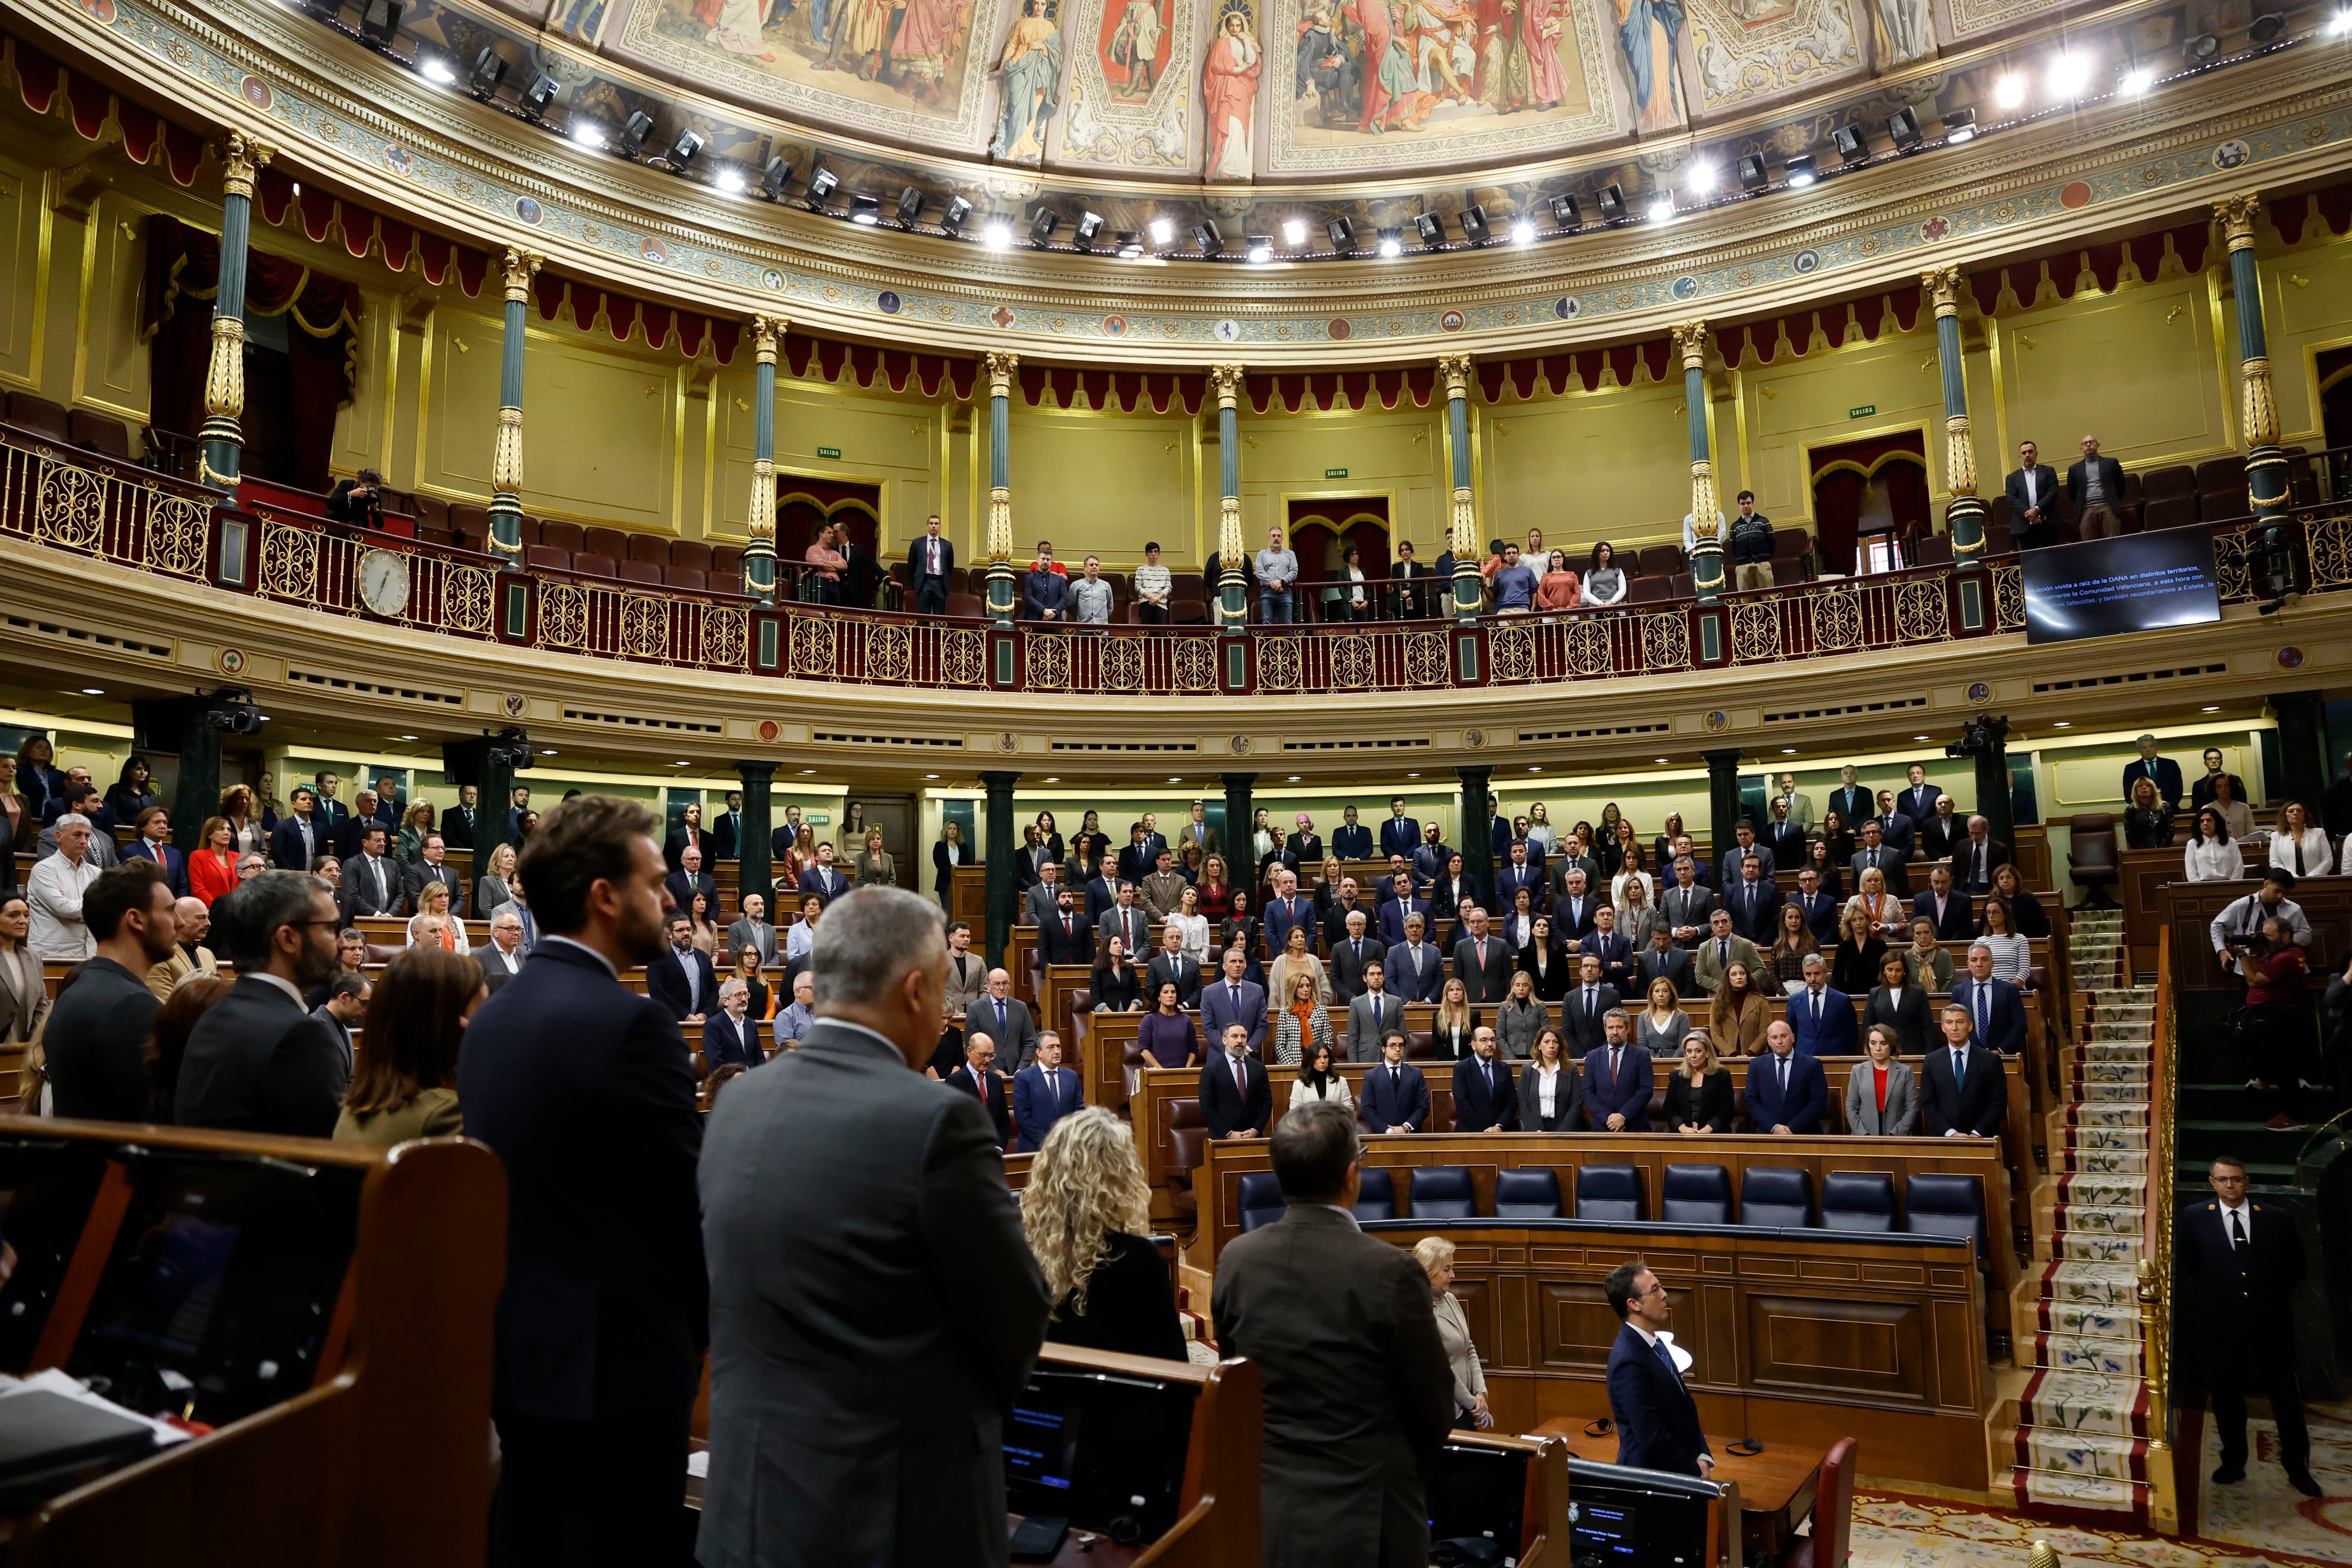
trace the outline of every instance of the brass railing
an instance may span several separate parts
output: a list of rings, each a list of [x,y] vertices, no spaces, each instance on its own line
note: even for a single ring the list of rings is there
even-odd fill
[[[137,468],[87,461],[68,447],[47,449],[19,444],[12,437],[0,446],[0,531],[55,548],[184,579],[200,580],[205,576],[215,496]]]
[[[419,629],[485,641],[493,636],[495,564],[485,557],[477,564],[453,559],[449,552],[389,534],[357,535],[322,529],[308,520],[289,520],[266,510],[256,512],[260,523],[258,595],[270,600],[394,622]],[[363,571],[373,571],[373,603],[362,580]]]

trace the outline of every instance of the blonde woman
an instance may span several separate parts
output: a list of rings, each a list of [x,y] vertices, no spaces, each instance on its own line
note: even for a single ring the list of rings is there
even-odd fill
[[[1323,963],[1308,950],[1307,926],[1303,924],[1291,927],[1282,952],[1269,967],[1269,994],[1286,1005],[1293,994],[1293,974],[1302,971],[1313,976],[1318,1003],[1328,1005],[1332,999],[1332,994]]]
[[[1466,985],[1460,978],[1452,978],[1445,983],[1433,1019],[1430,1041],[1441,1059],[1458,1060],[1471,1055],[1472,1037],[1479,1025],[1478,1014],[1467,1002]]]
[[[420,910],[410,920],[408,946],[415,947],[427,944],[420,940],[421,922],[430,921],[438,921],[439,931],[432,939],[432,944],[460,954],[470,952],[470,946],[463,923],[451,915],[448,889],[445,883],[426,882],[419,891]]]
[[[1859,891],[1848,900],[1844,914],[1849,921],[1857,910],[1867,915],[1875,935],[1882,940],[1902,941],[1908,935],[1909,917],[1900,900],[1886,891],[1885,874],[1878,867],[1869,867],[1863,870]]]
[[[1682,1040],[1692,1031],[1692,1021],[1681,1007],[1679,994],[1672,979],[1660,975],[1653,980],[1647,991],[1646,1005],[1635,1016],[1635,1043],[1651,1053],[1654,1059],[1671,1059],[1680,1049]]]
[[[1875,984],[1889,947],[1877,934],[1868,910],[1850,900],[1841,918],[1842,939],[1832,955],[1832,986],[1851,995],[1864,994]]]
[[[1106,1109],[1089,1106],[1059,1118],[1035,1156],[1019,1202],[1024,1233],[1055,1303],[1045,1334],[1053,1342],[1167,1360],[1185,1360],[1185,1342],[1176,1316],[1168,1269],[1150,1239],[1150,1195],[1129,1127]]]
[[[422,864],[425,838],[437,833],[434,810],[428,802],[417,799],[404,816],[394,855],[394,862],[404,867]]]
[[[1529,1057],[1537,1035],[1551,1022],[1546,1004],[1535,995],[1532,976],[1524,969],[1513,974],[1508,997],[1496,1007],[1493,1026],[1500,1056],[1508,1060],[1525,1060]]]
[[[1680,1047],[1681,1065],[1668,1079],[1664,1115],[1666,1125],[1687,1137],[1731,1132],[1734,1105],[1731,1074],[1721,1066],[1709,1036],[1694,1030],[1685,1037]]]
[[[1624,879],[1622,889],[1612,895],[1617,932],[1625,938],[1632,952],[1637,954],[1650,946],[1653,929],[1665,922],[1664,912],[1655,903],[1646,872],[1635,878]]]
[[[1289,970],[1289,994],[1276,1021],[1276,1061],[1283,1065],[1298,1065],[1313,1051],[1328,1051],[1333,1036],[1324,1000],[1318,994],[1314,976],[1302,967]]]
[[[892,887],[897,885],[895,858],[886,851],[884,836],[880,828],[871,828],[865,833],[863,851],[856,857],[853,870],[855,885],[858,887],[878,886]]]
[[[1494,1426],[1481,1364],[1461,1304],[1448,1289],[1454,1279],[1455,1244],[1444,1237],[1433,1236],[1419,1241],[1413,1250],[1430,1282],[1439,1336],[1454,1375],[1454,1399],[1457,1412],[1454,1427],[1486,1429]]]
[[[499,908],[516,901],[514,892],[516,852],[512,845],[501,843],[490,851],[486,873],[478,878],[474,908],[484,920],[494,918]]]

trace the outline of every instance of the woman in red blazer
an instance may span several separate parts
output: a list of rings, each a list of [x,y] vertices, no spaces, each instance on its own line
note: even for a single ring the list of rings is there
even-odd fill
[[[232,847],[233,830],[226,817],[215,816],[205,819],[200,837],[202,846],[187,857],[187,870],[191,893],[209,909],[216,899],[236,886],[236,851]]]

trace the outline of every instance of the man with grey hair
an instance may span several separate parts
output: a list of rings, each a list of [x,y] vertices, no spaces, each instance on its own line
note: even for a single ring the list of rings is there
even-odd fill
[[[173,1116],[179,1125],[321,1138],[331,1134],[351,1074],[344,1043],[332,1026],[305,1010],[304,993],[335,975],[339,920],[331,889],[322,879],[293,871],[271,871],[256,878],[216,900],[215,934],[239,973],[236,984],[198,1022],[189,1037],[177,1080]]]
[[[486,987],[493,995],[510,980],[520,973],[527,955],[522,947],[523,927],[520,912],[513,905],[501,906],[490,921],[490,942],[472,954],[484,972]]]
[[[1213,1305],[1222,1352],[1255,1361],[1263,1378],[1262,1536],[1265,1561],[1298,1568],[1420,1568],[1430,1560],[1423,1474],[1454,1418],[1453,1378],[1437,1330],[1430,1285],[1412,1255],[1361,1233],[1351,1212],[1360,1186],[1361,1143],[1354,1116],[1340,1103],[1313,1100],[1289,1112],[1273,1128],[1269,1154],[1286,1205],[1283,1218],[1227,1244],[1216,1271]]]
[[[89,817],[70,812],[59,816],[54,825],[58,852],[37,861],[25,884],[30,910],[29,946],[36,956],[45,960],[81,961],[91,956],[96,946],[82,913],[83,898],[103,871],[89,852],[92,830]]]
[[[249,851],[239,858],[236,868],[238,882],[242,884],[268,868],[268,862],[261,853]]]
[[[815,1024],[814,975],[803,968],[793,980],[793,1001],[777,1011],[773,1023],[774,1047],[779,1051],[795,1048]]]
[[[1988,818],[1980,815],[1972,815],[1968,820],[1968,841],[1956,851],[1954,871],[1967,891],[1972,894],[1991,892],[1993,873],[2011,861],[2010,845],[1990,837]]]
[[[203,944],[210,925],[209,910],[202,900],[191,896],[175,900],[173,909],[176,940],[173,951],[147,971],[144,983],[159,1002],[165,1001],[180,983],[194,975],[209,975],[217,973],[215,957],[210,948]]]
[[[761,1064],[767,1058],[760,1040],[759,1021],[747,1017],[750,991],[745,978],[732,974],[720,983],[718,994],[719,1010],[705,1020],[702,1037],[703,1055],[706,1069],[713,1069],[730,1061],[748,1070]]]
[[[895,1564],[1003,1562],[1005,1548],[1002,1412],[1026,1383],[1052,1305],[1005,1183],[992,1123],[974,1096],[945,1089],[921,1074],[940,1039],[948,963],[942,912],[936,902],[903,889],[867,886],[835,900],[816,931],[811,959],[819,1020],[797,1049],[740,1079],[711,1111],[699,1168],[703,1236],[711,1281],[710,1458],[695,1554],[704,1568],[747,1568],[776,1563]]]

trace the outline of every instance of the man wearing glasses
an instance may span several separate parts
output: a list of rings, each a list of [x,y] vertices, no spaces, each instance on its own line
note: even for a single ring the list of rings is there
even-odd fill
[[[1604,1279],[1605,1297],[1623,1325],[1612,1351],[1606,1374],[1612,1416],[1620,1434],[1619,1464],[1708,1479],[1714,1466],[1694,1401],[1661,1333],[1671,1321],[1667,1291],[1646,1265],[1637,1258],[1616,1267]]]
[[[337,973],[341,921],[331,885],[320,878],[288,869],[262,872],[221,898],[215,909],[215,940],[237,970],[238,980],[192,1031],[177,1080],[173,1119],[180,1125],[320,1138],[331,1135],[350,1078],[349,1059],[334,1026],[304,1007],[304,994]]]

